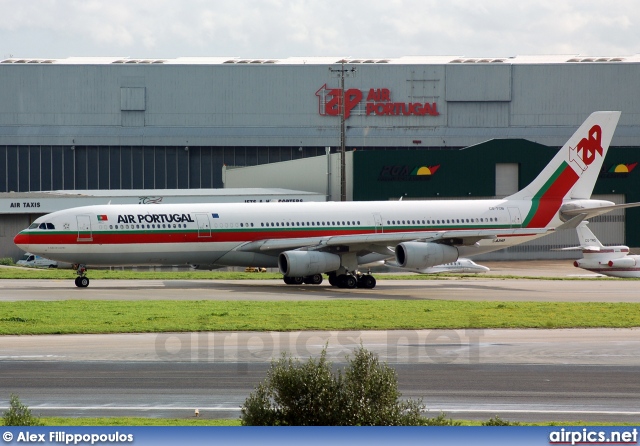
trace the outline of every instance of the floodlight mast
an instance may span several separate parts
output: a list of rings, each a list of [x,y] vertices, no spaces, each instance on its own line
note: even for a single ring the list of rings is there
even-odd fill
[[[338,99],[338,103],[340,119],[340,186],[341,194],[340,201],[347,201],[346,196],[346,157],[345,153],[346,151],[345,112],[345,72],[355,73],[357,68],[345,69],[344,66],[346,60],[343,59],[338,62],[342,65],[340,69],[336,69],[328,68],[333,73],[340,73],[340,90]]]

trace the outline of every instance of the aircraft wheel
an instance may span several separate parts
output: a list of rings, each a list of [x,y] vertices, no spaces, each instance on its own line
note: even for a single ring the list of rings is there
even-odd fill
[[[351,289],[356,288],[357,284],[357,280],[354,276],[346,274],[337,277],[337,286],[340,288],[346,288]]]
[[[322,283],[323,279],[322,274],[314,274],[316,275],[309,276],[305,276],[303,280],[305,284],[309,284],[318,285]]]
[[[354,276],[350,275],[346,275],[345,282],[345,288],[351,289],[356,288],[357,284],[357,280]]]
[[[292,284],[299,285],[303,283],[304,279],[303,277],[291,277],[292,281]]]
[[[337,275],[334,273],[329,273],[328,276],[328,280],[330,285],[333,286],[338,286]]]
[[[359,288],[372,289],[376,286],[376,280],[372,275],[368,274],[367,275],[363,275],[358,281],[357,285]]]
[[[80,278],[79,276],[75,278],[75,284],[77,287],[81,287],[80,281],[81,277]]]
[[[287,276],[283,276],[283,280],[285,284],[289,285],[293,285],[292,278]]]
[[[80,277],[78,282],[80,287],[88,287],[89,285],[89,279],[86,277]]]

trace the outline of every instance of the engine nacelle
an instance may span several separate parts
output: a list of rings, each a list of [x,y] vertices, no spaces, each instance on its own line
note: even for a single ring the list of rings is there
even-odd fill
[[[414,242],[405,242],[397,245],[395,252],[398,266],[406,268],[421,269],[456,261],[459,256],[458,249],[452,246],[434,243]]]
[[[312,251],[287,251],[280,254],[278,258],[278,264],[280,272],[284,275],[290,277],[303,277],[338,270],[341,263],[341,259],[339,255],[324,252]]]
[[[634,258],[626,257],[622,258],[616,259],[611,260],[607,263],[609,267],[620,267],[624,268],[635,267],[637,262]]]

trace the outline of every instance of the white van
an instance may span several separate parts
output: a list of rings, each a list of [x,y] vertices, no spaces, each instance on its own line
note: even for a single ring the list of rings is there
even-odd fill
[[[58,262],[29,253],[25,253],[22,259],[18,260],[16,263],[17,265],[24,266],[44,268],[58,268]]]

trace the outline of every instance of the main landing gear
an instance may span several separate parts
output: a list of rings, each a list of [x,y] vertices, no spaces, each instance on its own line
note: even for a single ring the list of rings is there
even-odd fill
[[[75,285],[78,287],[83,288],[88,287],[89,283],[89,278],[85,275],[87,270],[85,266],[86,265],[79,264],[77,265],[73,265],[77,268],[76,272],[78,276],[75,280]]]
[[[333,286],[340,288],[344,288],[351,289],[355,288],[372,289],[376,286],[376,279],[370,274],[362,274],[358,273],[354,275],[350,274],[342,274],[338,275],[335,273],[329,273],[329,283]]]
[[[376,280],[371,274],[342,274],[338,275],[334,272],[328,274],[330,284],[339,288],[354,289],[354,288],[373,289],[376,285]],[[301,277],[292,277],[284,276],[283,279],[286,284],[291,285],[296,285],[307,284],[318,285],[322,283],[323,279],[322,274],[316,274],[316,275]]]
[[[291,285],[310,284],[314,285],[318,285],[322,283],[323,279],[322,274],[315,274],[315,275],[300,277],[290,277],[284,276],[283,279],[286,284]]]

